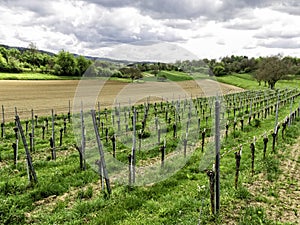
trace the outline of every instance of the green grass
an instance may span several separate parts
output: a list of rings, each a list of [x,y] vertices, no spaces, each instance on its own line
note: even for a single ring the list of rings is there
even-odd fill
[[[173,81],[178,81],[193,80],[193,77],[183,72],[173,71],[160,71],[158,75],[158,77],[161,76],[166,76],[167,79]]]
[[[217,81],[224,83],[230,84],[238,87],[250,90],[259,90],[257,89],[264,90],[269,89],[268,87],[264,85],[264,82],[261,82],[261,85],[259,86],[258,82],[253,78],[251,74],[231,74],[233,75],[229,75],[218,77],[216,77]],[[292,88],[299,88],[300,86],[300,80],[295,77],[292,77],[295,79],[282,80],[278,81],[275,86],[275,89]]]
[[[98,174],[90,167],[85,171],[79,170],[79,159],[77,151],[71,147],[75,140],[72,132],[72,125],[68,123],[67,131],[62,148],[58,148],[58,157],[56,161],[49,160],[50,152],[48,141],[52,132],[47,132],[45,140],[41,140],[41,131],[40,127],[36,129],[37,146],[32,155],[39,182],[35,185],[28,185],[23,147],[20,143],[18,167],[13,166],[13,156],[11,145],[14,141],[13,124],[12,122],[7,129],[7,140],[0,139],[1,166],[0,171],[0,218],[1,224],[107,224],[197,224],[200,218],[202,224],[226,224],[230,222],[234,224],[278,224],[268,218],[264,207],[250,206],[251,202],[260,201],[269,202],[265,199],[251,193],[249,187],[259,174],[263,174],[267,180],[274,182],[282,172],[279,168],[280,161],[284,159],[284,153],[288,155],[288,150],[281,154],[271,152],[271,140],[270,131],[273,127],[275,115],[271,114],[267,119],[260,120],[260,126],[249,125],[245,123],[244,132],[238,129],[236,138],[231,131],[228,139],[222,143],[221,174],[221,209],[219,217],[213,216],[210,211],[209,189],[207,175],[200,168],[199,160],[204,159],[204,155],[213,151],[207,144],[204,153],[198,148],[184,167],[172,176],[165,180],[151,185],[131,188],[114,183],[110,199],[102,192],[98,182],[99,178]],[[277,150],[287,148],[286,144],[293,144],[300,133],[299,127],[300,122],[298,118],[293,125],[288,127],[285,141],[279,136],[279,143],[276,147]],[[234,187],[235,162],[234,152],[239,144],[243,145],[238,191]],[[251,154],[249,145],[254,135],[258,138],[256,143],[255,176],[251,176]],[[269,138],[266,160],[263,158],[261,137],[266,131]],[[289,103],[285,106],[280,108],[279,121],[282,121],[289,112]],[[234,77],[240,80],[241,85],[253,85],[257,83],[249,78]],[[56,121],[57,134],[63,123],[62,117]],[[276,189],[269,187],[268,195],[274,196],[278,195]],[[159,157],[159,152],[149,152],[148,157]],[[39,118],[39,124],[43,123],[43,118]],[[143,154],[136,158],[145,159]],[[100,118],[104,121],[104,113]],[[53,204],[49,199],[54,198]],[[212,162],[208,162],[210,169]],[[153,116],[153,110],[149,116]],[[171,131],[168,135],[173,136]],[[126,158],[127,154],[121,157]]]
[[[81,77],[76,77],[62,76],[58,76],[49,74],[37,73],[33,73],[27,72],[29,73],[0,73],[0,80],[70,80],[81,79]]]
[[[234,75],[229,75],[218,77],[216,77],[216,80],[223,83],[229,84],[242,88],[250,90],[263,89],[267,89],[269,88],[262,86],[264,85],[259,86],[257,82],[253,79],[251,79],[251,75],[247,74],[239,75],[241,74],[232,74]]]
[[[82,78],[82,77],[59,76],[34,72],[26,72],[22,73],[0,73],[0,80],[78,80]],[[190,80],[194,78],[190,76],[185,73],[181,72],[171,71],[162,71],[157,75],[159,76],[164,75],[166,76],[168,80],[175,81],[179,81]],[[157,81],[157,78],[150,74],[144,72],[144,76],[143,80],[146,81]],[[127,82],[129,83],[133,81],[129,78],[118,78],[112,77],[108,79],[121,82]],[[197,77],[201,77],[203,75],[199,74],[198,73]],[[100,77],[96,79],[105,79],[107,78],[102,78]]]
[[[117,81],[121,82],[130,83],[133,81],[129,78],[124,78],[110,77],[109,80]],[[99,79],[101,79],[100,77]],[[106,79],[105,77],[104,79]]]

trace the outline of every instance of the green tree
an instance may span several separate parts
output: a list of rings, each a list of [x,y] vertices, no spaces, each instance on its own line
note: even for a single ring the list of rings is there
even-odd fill
[[[263,58],[261,58],[258,64],[258,69],[256,72],[255,77],[260,83],[260,81],[264,81],[268,83],[269,87],[274,90],[275,85],[278,81],[282,79],[288,74],[289,74],[289,65],[278,55],[279,56],[274,56]]]
[[[9,55],[7,49],[3,47],[0,47],[0,53],[2,56],[6,61],[7,64],[8,62],[8,57]]]
[[[28,46],[28,51],[27,49],[24,53],[26,61],[27,62],[31,64],[33,69],[40,66],[38,58],[38,54],[39,54],[37,47],[35,43],[31,42]]]
[[[7,51],[10,58],[13,58],[17,60],[20,60],[21,56],[21,54],[19,50],[15,48],[12,48]]]
[[[85,73],[85,76],[88,77],[95,77],[99,75],[99,71],[98,67],[96,67],[95,63],[94,63],[90,65],[87,69]]]
[[[76,58],[78,71],[80,76],[82,76],[91,64],[92,63],[91,60],[86,59],[84,56],[79,56]]]
[[[43,65],[45,70],[44,71],[45,73],[49,73],[53,72],[54,67],[55,63],[55,57],[53,56],[51,56],[47,54],[43,54]]]
[[[130,72],[130,77],[132,81],[136,79],[139,79],[143,77],[141,72],[138,68],[132,67],[131,69],[130,67],[129,74]]]
[[[152,75],[153,73],[156,78],[159,72],[159,66],[156,64],[155,63],[152,67]]]
[[[220,64],[218,64],[212,68],[214,69],[212,70],[214,75],[217,76],[222,76],[227,74],[227,72],[224,66]]]
[[[61,50],[56,57],[54,69],[55,74],[59,75],[68,76],[75,76],[76,74],[77,67],[75,57],[70,53],[66,51],[62,50]]]
[[[132,81],[136,79],[139,79],[143,77],[141,72],[138,68],[134,67],[124,67],[119,70],[123,75],[124,78],[131,78]]]
[[[1,53],[0,54],[0,72],[6,72],[8,68],[7,62],[5,58],[3,57]]]

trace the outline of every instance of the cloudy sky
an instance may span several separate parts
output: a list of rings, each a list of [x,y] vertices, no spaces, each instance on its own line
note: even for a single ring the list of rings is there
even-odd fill
[[[84,1],[74,0],[51,0],[47,1],[35,0],[0,0],[0,44],[27,47],[31,41],[40,49],[56,52],[62,49],[75,53],[100,57],[112,55],[112,52],[122,52],[124,57],[129,54],[133,55],[141,52],[145,55],[149,53],[144,49],[150,49],[157,54],[169,52],[172,56],[177,46],[200,58],[218,58],[228,55],[262,56],[280,54],[300,57],[300,0],[160,0],[88,0]],[[132,47],[131,52],[123,45]],[[186,51],[179,54],[187,55]]]

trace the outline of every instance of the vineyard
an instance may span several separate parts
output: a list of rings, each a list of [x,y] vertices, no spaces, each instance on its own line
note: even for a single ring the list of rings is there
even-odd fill
[[[267,197],[250,193],[256,180],[276,181],[280,174],[279,163],[285,160],[284,150],[287,144],[292,144],[299,135],[300,107],[300,93],[298,89],[286,89],[270,90],[266,89],[229,93],[217,96],[188,96],[184,98],[147,98],[137,104],[120,102],[109,108],[100,101],[88,110],[83,100],[77,111],[67,107],[68,112],[58,113],[55,108],[47,115],[34,109],[28,114],[21,115],[15,107],[14,120],[6,120],[6,108],[2,105],[2,114],[0,144],[0,168],[1,172],[0,185],[0,224],[84,224],[213,224],[249,224],[249,220],[254,224],[277,224],[281,215],[269,218],[263,204],[271,200]],[[216,203],[215,175],[215,148],[220,145],[220,206]],[[299,205],[294,209],[286,209],[294,212],[291,223],[298,224]],[[291,180],[291,183],[299,193],[299,182]],[[221,133],[221,142],[216,141],[215,133]],[[271,197],[279,194],[274,190],[268,190]],[[251,204],[259,201],[260,205]],[[299,156],[295,160],[299,163]]]

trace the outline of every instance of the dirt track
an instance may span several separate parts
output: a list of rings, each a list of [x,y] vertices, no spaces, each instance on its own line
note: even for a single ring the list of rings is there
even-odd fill
[[[53,81],[28,81],[0,80],[0,105],[3,105],[5,110],[5,120],[13,120],[16,106],[21,118],[30,118],[32,108],[34,111],[35,115],[49,115],[52,108],[57,113],[67,113],[69,109],[69,100],[72,107],[77,105],[82,101],[86,108],[100,101],[101,107],[108,107],[117,102],[123,104],[130,102],[131,104],[138,103],[148,100],[153,101],[164,99],[172,100],[173,99],[215,95],[217,92],[225,94],[237,91],[242,91],[242,89],[230,85],[220,84],[214,81],[208,80],[176,82],[157,82],[129,83],[113,81],[87,81],[69,80],[61,81],[57,80]]]

